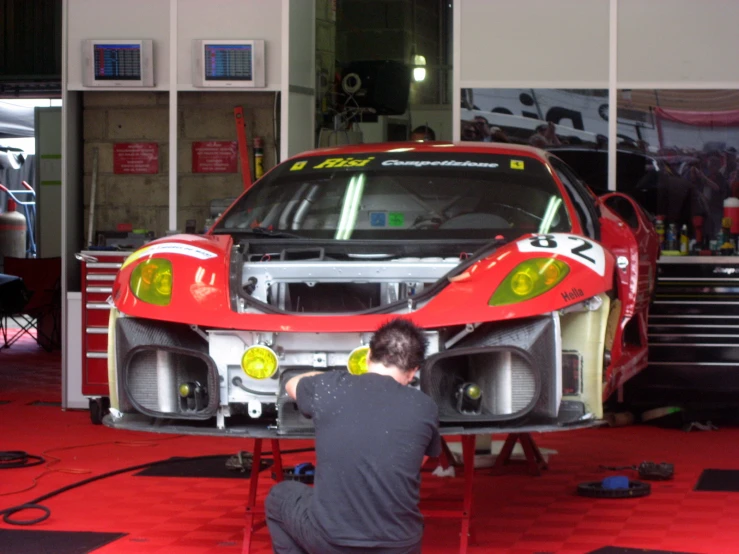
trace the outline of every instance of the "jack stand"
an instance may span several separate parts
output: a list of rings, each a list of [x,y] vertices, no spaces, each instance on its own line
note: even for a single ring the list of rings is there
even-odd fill
[[[252,536],[254,532],[266,526],[266,519],[264,519],[264,508],[256,508],[257,488],[259,477],[262,454],[262,443],[263,439],[257,437],[254,441],[254,447],[252,457],[252,466],[249,481],[249,488],[246,509],[246,517],[244,535],[242,546],[242,554],[250,554],[251,550]],[[271,439],[271,452],[275,475],[275,479],[278,483],[283,480],[283,471],[282,456],[278,439]],[[260,520],[255,520],[256,516],[260,516]]]
[[[516,443],[520,442],[527,460],[520,462],[527,466],[528,471],[531,475],[540,476],[542,470],[547,469],[548,465],[532,437],[530,433],[510,433],[506,439],[504,444],[496,459],[491,473],[496,474],[502,474],[504,466],[514,463],[511,457]]]

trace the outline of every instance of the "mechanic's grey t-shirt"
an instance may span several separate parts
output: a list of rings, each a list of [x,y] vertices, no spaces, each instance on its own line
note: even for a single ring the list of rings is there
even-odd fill
[[[430,397],[415,389],[400,384],[390,377],[371,373],[355,376],[343,371],[329,371],[321,375],[300,379],[297,388],[297,404],[302,414],[313,418],[316,431],[316,464],[315,487],[311,517],[330,543],[338,545],[371,547],[392,546],[402,547],[416,544],[423,535],[423,519],[419,509],[420,471],[424,455],[437,456],[441,453],[437,407]]]

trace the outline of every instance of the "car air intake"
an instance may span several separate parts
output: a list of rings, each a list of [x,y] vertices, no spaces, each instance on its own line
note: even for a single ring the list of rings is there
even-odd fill
[[[132,318],[119,318],[116,323],[119,404],[122,412],[137,411],[153,417],[167,417],[175,419],[208,419],[215,416],[219,403],[218,371],[213,361],[207,354],[207,346],[187,326],[170,323],[145,321]]]
[[[314,431],[314,425],[312,420],[302,415],[298,408],[297,404],[287,394],[285,387],[290,378],[313,370],[313,368],[287,369],[280,376],[279,394],[277,402],[277,430],[278,434],[297,434],[302,433],[309,434]]]
[[[450,349],[428,358],[421,371],[421,389],[435,400],[439,409],[439,419],[441,424],[488,424],[519,419],[525,416],[537,416],[543,418],[557,418],[561,395],[561,369],[556,316],[482,325],[471,335]]]

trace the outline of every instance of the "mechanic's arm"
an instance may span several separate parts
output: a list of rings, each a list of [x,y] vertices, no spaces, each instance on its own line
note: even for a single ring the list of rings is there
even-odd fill
[[[300,380],[304,378],[322,374],[324,372],[318,371],[313,371],[294,376],[288,380],[285,386],[285,390],[290,398],[295,401],[297,400],[297,387]]]

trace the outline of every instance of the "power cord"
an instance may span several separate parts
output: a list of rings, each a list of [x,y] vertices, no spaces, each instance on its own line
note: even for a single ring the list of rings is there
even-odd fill
[[[50,517],[52,511],[39,503],[62,493],[99,480],[125,473],[144,469],[160,465],[218,458],[223,455],[209,455],[205,456],[178,458],[173,458],[140,464],[116,470],[92,477],[83,480],[60,488],[23,504],[5,509],[0,511],[4,522],[11,525],[28,526],[43,522]],[[25,510],[39,510],[45,514],[33,519],[13,519],[13,516]],[[31,465],[43,464],[43,458],[15,450],[12,454],[31,459],[42,459]],[[281,454],[289,454],[313,451],[313,447],[304,448],[281,451]],[[264,451],[261,455],[271,455],[272,451]],[[31,467],[28,465],[20,465],[16,467]]]

